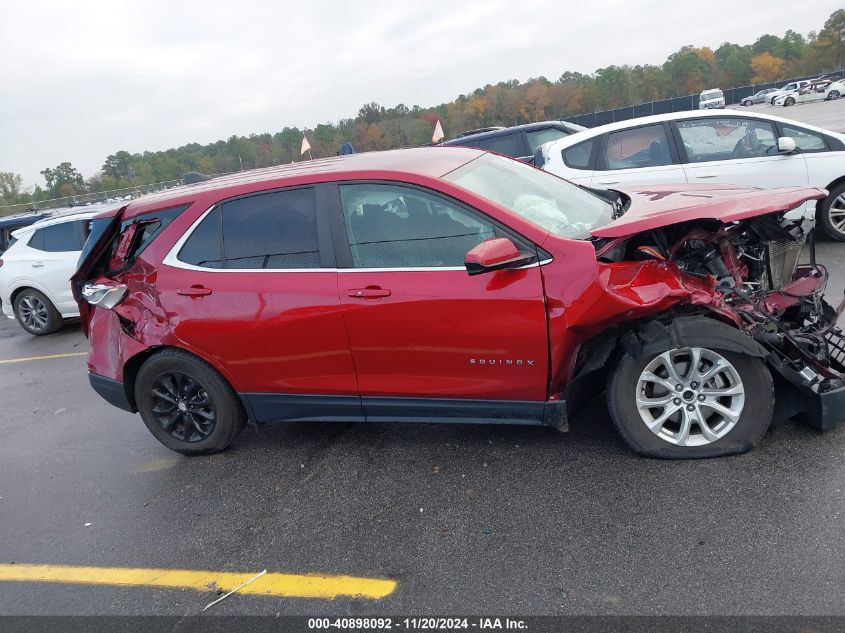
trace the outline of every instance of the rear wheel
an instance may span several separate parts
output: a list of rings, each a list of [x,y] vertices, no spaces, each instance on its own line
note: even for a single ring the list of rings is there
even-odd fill
[[[137,407],[145,424],[155,437],[168,448],[186,455],[201,455],[219,452],[228,447],[246,424],[246,415],[236,393],[221,375],[202,360],[179,350],[166,350],[153,356],[142,365],[135,382],[135,395]]]
[[[836,90],[832,90],[834,91],[830,91],[827,97],[828,100],[835,100],[839,98],[840,98],[840,92]]]
[[[15,315],[20,325],[29,333],[37,336],[49,334],[60,329],[63,323],[61,315],[49,299],[42,293],[36,290],[28,288],[21,291],[16,295],[13,305]]]
[[[829,191],[828,197],[823,200],[820,206],[818,214],[818,221],[827,236],[837,241],[845,241],[845,184],[840,184]]]
[[[671,348],[636,359],[626,353],[611,376],[608,388],[608,403],[613,423],[624,440],[638,453],[661,458],[701,458],[743,453],[756,445],[765,433],[771,421],[774,397],[771,375],[761,359],[739,353],[702,347]]]
[[[795,99],[791,97],[787,97],[784,102],[784,106],[791,106],[795,104]]]

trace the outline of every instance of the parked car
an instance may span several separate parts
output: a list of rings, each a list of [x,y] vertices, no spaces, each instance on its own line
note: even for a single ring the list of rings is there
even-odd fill
[[[475,422],[527,424],[566,430],[572,412],[607,382],[610,413],[621,435],[637,452],[662,457],[701,457],[743,452],[757,443],[774,417],[808,410],[815,426],[827,429],[845,417],[845,342],[834,324],[835,312],[821,297],[828,273],[819,265],[796,266],[802,244],[779,225],[786,211],[825,195],[818,189],[802,187],[765,191],[711,184],[632,188],[613,194],[591,192],[510,158],[466,148],[423,148],[359,154],[226,176],[138,199],[112,218],[97,219],[73,284],[90,344],[88,363],[91,386],[111,404],[139,414],[153,435],[167,447],[189,455],[226,449],[248,420]]]
[[[777,97],[774,101],[774,105],[788,107],[793,105],[807,102],[839,99],[842,94],[845,93],[845,85],[841,82],[824,79],[811,82],[807,85],[800,89]]]
[[[774,105],[775,100],[779,97],[805,87],[810,83],[810,80],[801,80],[799,81],[793,81],[770,93],[767,98],[769,104]]]
[[[14,230],[28,226],[37,221],[46,217],[44,213],[39,213],[29,212],[0,218],[0,255],[2,255],[14,241],[11,235]]]
[[[748,107],[752,105],[766,102],[768,96],[777,91],[779,89],[773,88],[761,90],[754,94],[741,100],[740,105]]]
[[[813,201],[803,210],[808,219],[808,230],[815,219],[827,235],[836,240],[845,241],[845,135],[781,118],[758,113],[696,112],[679,112],[619,122],[599,127],[543,146],[534,161],[536,166],[579,184],[602,188],[667,183],[715,182],[757,187],[810,186],[828,190],[829,196],[817,203]]]
[[[723,109],[725,106],[725,98],[723,92],[719,89],[710,89],[701,92],[699,100],[699,109]]]
[[[500,127],[482,128],[465,132],[454,139],[441,143],[442,146],[454,146],[469,147],[496,152],[505,155],[520,159],[525,162],[530,162],[537,148],[544,143],[559,139],[587,129],[581,125],[560,121],[545,121],[509,127]]]
[[[103,211],[102,207],[92,210],[86,206],[86,211],[52,216],[16,230],[12,234],[13,242],[0,259],[0,297],[3,313],[9,318],[16,319],[27,332],[34,335],[43,335],[51,333],[61,328],[65,319],[79,317],[78,307],[72,295],[69,279],[76,269],[80,253],[87,238],[91,219]]]

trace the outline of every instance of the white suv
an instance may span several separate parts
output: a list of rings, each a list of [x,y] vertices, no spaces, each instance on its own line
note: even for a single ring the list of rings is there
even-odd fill
[[[777,117],[757,113],[707,110],[650,116],[596,127],[541,146],[534,157],[535,166],[576,183],[596,188],[613,189],[618,186],[683,183],[722,183],[763,188],[791,186],[811,186],[828,190],[828,197],[793,213],[798,218],[803,211],[810,225],[814,219],[828,236],[839,241],[845,241],[845,135]]]
[[[16,318],[24,329],[34,335],[48,334],[62,328],[63,320],[79,316],[78,306],[71,293],[70,278],[75,271],[79,256],[89,232],[91,219],[104,209],[94,211],[78,212],[42,220],[12,233],[14,241],[0,259],[0,297],[3,313],[10,318]]]

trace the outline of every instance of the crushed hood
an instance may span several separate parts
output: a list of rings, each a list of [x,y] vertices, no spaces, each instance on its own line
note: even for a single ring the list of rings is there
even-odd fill
[[[615,188],[631,199],[629,207],[623,216],[609,224],[591,231],[592,236],[603,238],[617,238],[691,220],[711,219],[726,223],[793,209],[810,200],[822,200],[828,193],[823,189],[804,187],[794,187],[771,189],[762,189],[729,185],[655,185],[636,188]]]

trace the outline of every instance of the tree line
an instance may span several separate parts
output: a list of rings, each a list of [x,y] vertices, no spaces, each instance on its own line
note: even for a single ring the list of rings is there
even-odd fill
[[[358,152],[422,145],[430,142],[434,125],[439,118],[448,137],[468,129],[497,125],[507,126],[547,119],[556,119],[696,93],[708,88],[745,86],[842,69],[845,41],[845,10],[840,9],[831,14],[820,30],[804,35],[788,29],[782,36],[764,34],[749,46],[724,42],[717,48],[685,46],[670,55],[662,65],[612,65],[589,74],[566,71],[555,82],[541,76],[522,83],[515,79],[486,86],[435,107],[397,105],[388,109],[376,103],[365,104],[354,117],[304,130],[288,126],[277,132],[236,136],[205,145],[193,143],[177,148],[139,153],[120,151],[108,156],[99,171],[86,179],[68,161],[42,171],[46,186],[26,187],[18,174],[0,171],[0,206],[31,202],[174,180],[191,171],[213,174],[270,166],[300,160],[300,143],[306,133],[315,158],[335,155],[343,142],[350,141]]]

